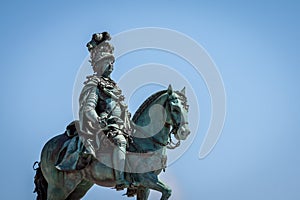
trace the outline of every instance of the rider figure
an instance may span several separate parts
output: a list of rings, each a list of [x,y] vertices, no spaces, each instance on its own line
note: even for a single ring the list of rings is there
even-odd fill
[[[126,151],[126,147],[130,133],[130,115],[127,109],[127,105],[123,102],[124,98],[122,92],[114,81],[109,77],[113,70],[114,57],[113,54],[113,46],[107,41],[111,39],[108,32],[94,34],[91,41],[87,45],[90,55],[90,61],[95,75],[88,76],[80,95],[79,104],[79,118],[81,139],[82,139],[88,152],[96,157],[97,150],[99,150],[99,144],[102,144],[98,137],[95,137],[96,133],[100,130],[114,143],[114,147],[112,159],[116,181],[116,188],[122,188],[129,187],[130,183],[125,179],[124,174]]]

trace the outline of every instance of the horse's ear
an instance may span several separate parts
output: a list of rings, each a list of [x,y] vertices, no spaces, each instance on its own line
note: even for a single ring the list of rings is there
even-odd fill
[[[171,84],[169,84],[168,89],[169,90],[167,90],[169,95],[171,95],[173,91]]]
[[[180,92],[184,95],[185,95],[186,88],[184,86],[183,88]]]

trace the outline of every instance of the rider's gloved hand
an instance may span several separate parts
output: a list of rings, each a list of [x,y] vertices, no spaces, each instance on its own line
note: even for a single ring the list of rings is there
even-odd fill
[[[101,113],[98,119],[98,121],[101,129],[102,127],[102,129],[105,128],[107,125],[107,117],[108,117],[107,113],[103,112],[105,113]]]

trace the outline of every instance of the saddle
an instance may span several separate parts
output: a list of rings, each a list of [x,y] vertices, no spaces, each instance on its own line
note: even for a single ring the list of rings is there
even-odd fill
[[[58,158],[56,162],[56,168],[62,171],[71,171],[84,169],[92,160],[94,156],[90,153],[84,145],[79,136],[78,132],[76,128],[79,122],[77,121],[73,121],[66,127],[66,131],[64,133],[68,138],[60,149]],[[111,158],[114,145],[107,137],[106,134],[102,136],[100,147],[97,151],[97,159],[104,164],[108,166],[112,166],[112,158]]]

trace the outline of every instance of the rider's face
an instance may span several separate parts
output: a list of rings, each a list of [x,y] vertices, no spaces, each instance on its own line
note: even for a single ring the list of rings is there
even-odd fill
[[[110,60],[106,60],[106,62],[105,60],[103,64],[104,66],[103,76],[108,76],[112,73],[113,69],[113,61]]]

